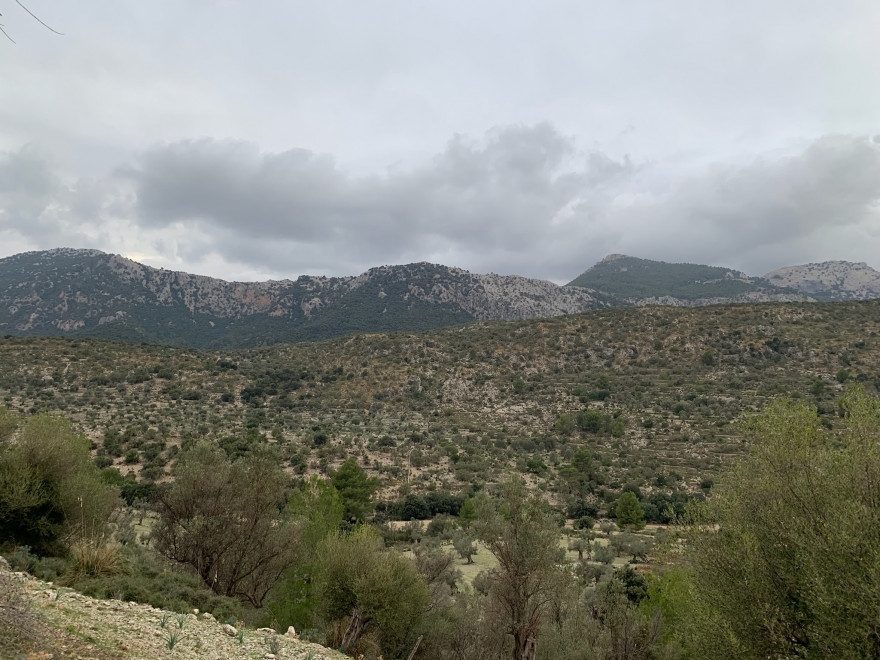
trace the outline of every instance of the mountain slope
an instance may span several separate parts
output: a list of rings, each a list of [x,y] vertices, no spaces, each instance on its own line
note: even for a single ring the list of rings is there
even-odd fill
[[[0,260],[0,334],[66,335],[191,346],[247,346],[328,338],[352,333],[402,330],[419,331],[481,319],[513,320],[562,314],[607,306],[603,298],[587,290],[561,287],[549,282],[513,276],[479,275],[458,269],[425,263],[375,268],[359,276],[335,278],[303,276],[295,280],[242,283],[148,267],[125,258],[92,250],[63,249],[25,253]]]
[[[857,263],[842,261],[827,261],[825,262],[785,267],[767,273],[764,278],[775,285],[795,289],[821,300],[860,300],[880,297],[880,273],[863,262]]]
[[[19,413],[58,412],[70,416],[95,444],[100,464],[151,479],[165,479],[183,442],[204,438],[236,452],[258,443],[276,444],[290,469],[300,474],[333,470],[348,456],[357,456],[382,483],[382,499],[395,499],[402,483],[423,494],[431,489],[452,493],[517,472],[549,480],[579,446],[591,449],[609,494],[630,483],[692,491],[745,447],[737,421],[779,396],[810,397],[825,425],[841,424],[835,397],[853,381],[875,392],[880,383],[880,300],[851,302],[724,305],[710,308],[630,307],[518,322],[478,322],[429,332],[357,335],[320,342],[220,351],[71,339],[0,336],[0,401]],[[606,417],[608,429],[581,429],[576,420],[585,409]],[[667,486],[658,485],[657,474],[668,475]],[[612,428],[611,420],[622,420],[623,428]]]
[[[665,304],[685,306],[735,302],[756,302],[806,300],[806,296],[793,289],[773,284],[761,278],[754,278],[736,270],[705,265],[654,261],[615,254],[608,256],[570,282],[567,286],[584,287],[606,293],[628,304]]]

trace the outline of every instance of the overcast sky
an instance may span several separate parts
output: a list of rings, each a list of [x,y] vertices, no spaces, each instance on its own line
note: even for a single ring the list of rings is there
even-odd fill
[[[568,281],[609,253],[731,266],[755,275],[794,263],[839,259],[880,263],[880,2],[793,0],[533,1],[383,0],[364,1],[162,0],[23,1],[34,14],[65,36],[47,31],[12,0],[0,0],[0,22],[15,44],[0,35],[0,256],[50,247],[87,247],[120,253],[148,264],[236,280],[356,274],[376,265],[430,261],[472,270]]]

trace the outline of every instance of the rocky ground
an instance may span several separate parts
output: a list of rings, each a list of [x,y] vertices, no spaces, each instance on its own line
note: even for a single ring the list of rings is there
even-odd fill
[[[38,660],[66,658],[88,660],[131,659],[144,660],[179,659],[229,660],[234,659],[272,660],[338,660],[348,657],[319,645],[299,641],[291,631],[281,635],[270,629],[245,629],[215,620],[211,614],[196,611],[183,615],[132,602],[97,600],[47,582],[42,582],[27,574],[11,571],[5,561],[0,557],[0,615],[0,658]]]

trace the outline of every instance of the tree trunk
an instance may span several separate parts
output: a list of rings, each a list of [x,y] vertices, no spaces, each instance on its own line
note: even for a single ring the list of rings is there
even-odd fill
[[[413,660],[414,657],[423,638],[424,637],[420,635],[417,640],[415,645],[409,655],[407,660]]]
[[[537,644],[535,636],[530,636],[523,640],[520,633],[514,633],[514,645],[513,660],[536,660],[536,646]]]
[[[357,641],[363,630],[364,623],[362,620],[360,612],[356,608],[352,613],[352,617],[349,625],[343,637],[341,646],[344,651]]]
[[[535,636],[531,636],[524,640],[520,639],[519,635],[514,636],[515,643],[514,656],[514,660],[536,660],[536,650],[537,644]]]

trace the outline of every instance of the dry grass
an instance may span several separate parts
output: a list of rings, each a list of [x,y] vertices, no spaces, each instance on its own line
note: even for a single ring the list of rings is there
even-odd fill
[[[81,539],[72,546],[71,552],[74,562],[74,570],[81,575],[85,575],[93,577],[118,574],[124,569],[124,562],[119,544],[102,538],[96,539]]]

